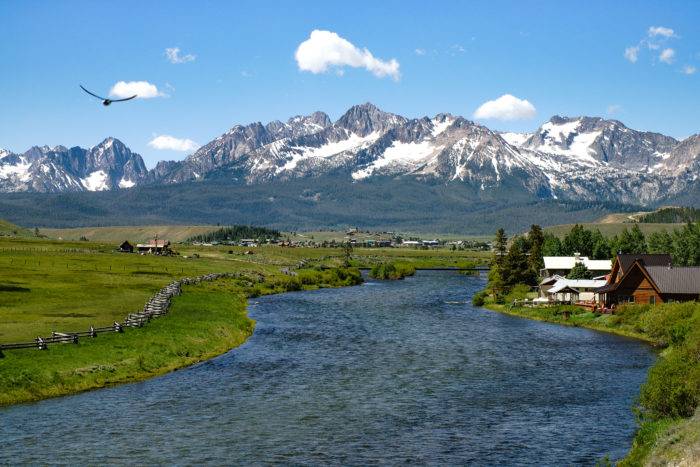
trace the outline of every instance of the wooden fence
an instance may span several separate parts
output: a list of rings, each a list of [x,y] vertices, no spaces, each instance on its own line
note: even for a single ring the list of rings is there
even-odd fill
[[[100,327],[96,328],[92,326],[87,331],[69,332],[59,332],[53,331],[50,337],[37,337],[33,341],[18,343],[0,344],[0,358],[4,357],[3,351],[8,350],[32,348],[42,350],[46,350],[49,344],[61,344],[70,343],[77,344],[81,338],[86,337],[94,338],[101,333],[113,332],[122,333],[126,327],[142,327],[152,319],[168,314],[172,298],[181,294],[181,285],[195,285],[207,281],[211,281],[225,277],[235,277],[234,273],[213,273],[201,276],[181,279],[173,282],[164,287],[148,300],[141,311],[134,313],[129,313],[121,323],[115,321],[111,326]]]

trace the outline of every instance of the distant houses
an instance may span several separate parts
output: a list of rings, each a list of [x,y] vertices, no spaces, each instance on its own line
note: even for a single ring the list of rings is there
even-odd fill
[[[629,303],[653,304],[677,301],[692,301],[700,299],[700,267],[676,267],[672,265],[672,257],[667,254],[641,254],[637,255],[618,255],[606,285],[596,290],[599,306],[606,308],[610,308],[620,304]]]
[[[133,253],[134,249],[134,246],[127,241],[124,241],[118,248],[119,253],[120,252],[127,253]]]
[[[167,240],[159,239],[155,239],[145,243],[136,245],[136,249],[139,253],[146,254],[170,254],[170,248],[171,243]]]

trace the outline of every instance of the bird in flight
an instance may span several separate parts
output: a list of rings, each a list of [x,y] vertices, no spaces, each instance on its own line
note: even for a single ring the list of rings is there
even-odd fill
[[[111,103],[116,102],[120,102],[127,101],[133,99],[137,97],[137,95],[134,95],[130,97],[121,99],[111,99],[102,97],[95,94],[88,90],[80,84],[80,88],[88,94],[101,100],[102,100],[102,104],[105,106],[109,106]]]

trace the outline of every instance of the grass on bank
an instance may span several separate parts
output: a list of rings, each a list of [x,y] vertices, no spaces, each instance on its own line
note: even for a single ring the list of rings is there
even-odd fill
[[[95,338],[82,338],[78,344],[51,345],[47,351],[29,350],[6,351],[6,357],[0,360],[0,406],[43,399],[121,383],[137,381],[158,375],[216,356],[240,345],[252,334],[254,323],[246,314],[246,297],[314,288],[353,285],[363,282],[359,271],[353,269],[303,270],[296,276],[278,276],[264,280],[259,276],[222,279],[211,283],[183,287],[183,295],[174,298],[170,314],[152,321],[143,328],[128,329],[122,334],[102,334]]]
[[[373,266],[370,271],[370,276],[373,278],[383,280],[399,280],[409,276],[413,276],[417,270],[412,265],[404,263],[386,262],[381,262]]]
[[[646,340],[662,350],[657,362],[649,371],[646,382],[641,387],[637,405],[634,409],[640,424],[628,456],[620,462],[620,466],[654,465],[683,460],[691,464],[700,462],[700,357],[700,303],[694,302],[651,305],[628,305],[620,307],[613,316],[596,314],[579,307],[562,305],[553,307],[514,307],[495,303],[487,296],[482,298],[487,308],[526,318],[605,331]]]

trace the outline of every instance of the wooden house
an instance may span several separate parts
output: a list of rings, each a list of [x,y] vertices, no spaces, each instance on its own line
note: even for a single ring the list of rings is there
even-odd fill
[[[125,241],[118,247],[118,251],[121,252],[129,253],[133,253],[134,249],[134,246],[127,241]]]
[[[165,254],[169,252],[170,248],[170,241],[160,239],[156,239],[144,244],[137,244],[136,246],[139,253],[161,254]]]
[[[676,301],[691,301],[700,299],[700,267],[672,267],[670,255],[618,255],[607,285],[596,290],[599,304],[604,307],[626,303],[640,303],[653,304]]]

